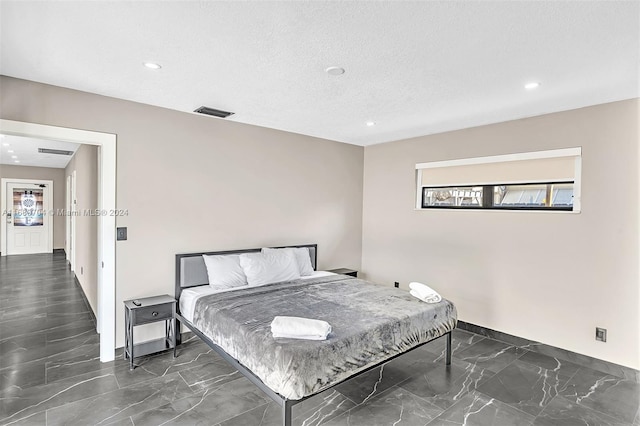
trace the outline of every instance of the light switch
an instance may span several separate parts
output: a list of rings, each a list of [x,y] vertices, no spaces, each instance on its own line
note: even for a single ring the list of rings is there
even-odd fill
[[[125,227],[118,227],[117,230],[117,241],[127,240],[127,228]]]

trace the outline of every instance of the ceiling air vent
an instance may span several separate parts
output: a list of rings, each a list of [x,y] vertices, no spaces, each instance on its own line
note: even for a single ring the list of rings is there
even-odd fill
[[[38,148],[38,152],[41,153],[47,154],[66,155],[68,156],[73,155],[74,151],[62,150],[43,148]]]
[[[225,118],[229,116],[234,114],[233,112],[229,112],[215,109],[203,106],[194,111],[194,112],[202,114],[209,115],[222,118]]]

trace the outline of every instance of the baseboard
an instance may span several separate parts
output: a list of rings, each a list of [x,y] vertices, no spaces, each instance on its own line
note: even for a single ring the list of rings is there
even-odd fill
[[[462,321],[458,321],[458,328],[513,345],[525,348],[525,349],[574,363],[608,374],[618,377],[636,381],[640,384],[640,371],[635,369],[570,351],[523,338]]]
[[[97,319],[95,313],[94,313],[83,289],[77,277],[74,272],[74,280],[75,284],[79,287],[80,290],[84,301],[87,307],[91,317],[95,324],[97,325]]]
[[[61,253],[66,255],[65,250],[63,249],[57,248],[59,249],[53,249],[52,254],[61,254]],[[0,252],[0,256],[2,256],[2,252]]]

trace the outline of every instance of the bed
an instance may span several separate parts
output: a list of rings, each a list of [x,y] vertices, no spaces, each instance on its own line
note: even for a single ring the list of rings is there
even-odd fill
[[[377,285],[349,276],[317,271],[317,244],[286,247],[307,249],[313,271],[307,276],[282,282],[220,290],[211,288],[203,256],[230,256],[259,252],[260,248],[254,249],[176,254],[176,276],[175,295],[178,302],[177,321],[183,324],[282,407],[284,426],[291,426],[291,408],[296,404],[337,384],[387,362],[392,359],[442,336],[446,336],[446,366],[451,364],[451,331],[456,327],[457,317],[455,306],[446,299],[434,304],[425,303],[398,289]],[[274,338],[270,330],[270,323],[276,315],[321,319],[331,323],[332,331],[326,340],[317,341]],[[179,324],[177,340],[181,341]]]

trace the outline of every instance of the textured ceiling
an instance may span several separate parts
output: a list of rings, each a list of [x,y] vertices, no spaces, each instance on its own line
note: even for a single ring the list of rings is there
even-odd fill
[[[361,145],[366,145],[547,113],[639,96],[640,2],[507,1],[341,2],[304,1],[276,2],[177,2],[159,1],[61,2],[1,1],[0,74],[111,96],[188,112],[203,105],[235,112],[231,120]],[[339,77],[326,74],[325,68],[338,65],[347,71]],[[146,60],[161,63],[162,69],[154,71],[141,66]],[[537,80],[543,84],[534,91],[523,90],[524,83]],[[371,120],[377,125],[369,127],[364,124]]]
[[[80,145],[74,143],[7,135],[1,135],[0,140],[0,164],[20,166],[30,166],[56,168],[65,168],[71,159],[73,155],[63,155],[37,152],[39,148],[43,148],[75,152]]]

